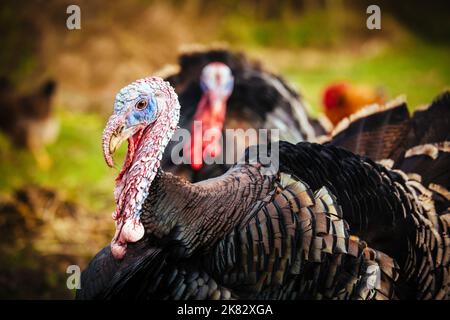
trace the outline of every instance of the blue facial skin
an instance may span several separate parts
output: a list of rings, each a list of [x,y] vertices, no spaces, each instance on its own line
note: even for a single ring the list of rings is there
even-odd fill
[[[232,78],[230,79],[229,79],[225,85],[224,89],[231,92],[233,89],[234,83],[234,79]],[[202,92],[207,92],[212,88],[209,88],[207,84],[202,80],[200,80],[200,85]]]
[[[129,128],[137,125],[142,124],[148,125],[156,120],[157,112],[157,103],[156,99],[154,95],[146,96],[141,95],[139,98],[135,99],[130,107],[131,111],[127,114],[125,122],[125,128]],[[147,100],[147,105],[144,109],[140,110],[136,109],[136,104],[142,100]]]
[[[119,118],[121,118],[123,126],[120,131],[127,131],[128,129],[139,126],[147,126],[156,120],[157,116],[158,107],[155,93],[152,87],[148,83],[140,81],[136,81],[120,90],[116,96],[114,107],[114,114]],[[141,109],[137,109],[137,104],[144,99],[147,103],[145,107]]]

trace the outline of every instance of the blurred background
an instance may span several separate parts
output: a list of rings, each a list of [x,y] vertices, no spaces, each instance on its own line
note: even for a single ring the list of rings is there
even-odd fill
[[[0,5],[0,130],[0,298],[72,298],[74,293],[66,288],[67,265],[76,264],[83,268],[92,256],[111,240],[114,227],[112,219],[114,179],[119,170],[108,169],[103,160],[100,145],[102,130],[111,111],[116,91],[131,81],[155,73],[167,64],[176,64],[178,52],[197,44],[218,44],[246,52],[251,58],[259,59],[268,70],[282,74],[304,97],[309,104],[313,115],[320,114],[322,89],[329,83],[344,80],[357,84],[381,87],[389,97],[406,94],[410,108],[428,103],[450,84],[450,2],[446,1],[244,0],[189,0],[55,1],[15,1],[3,0]],[[381,30],[367,30],[366,25],[366,7],[375,3],[381,7]],[[66,7],[76,3],[81,9],[81,30],[67,30],[66,25]]]

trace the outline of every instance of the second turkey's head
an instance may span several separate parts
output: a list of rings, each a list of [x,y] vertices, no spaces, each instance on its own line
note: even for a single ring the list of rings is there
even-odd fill
[[[111,250],[114,256],[119,259],[125,255],[127,243],[139,241],[144,235],[144,228],[140,220],[141,208],[149,192],[150,186],[156,175],[163,152],[177,127],[180,110],[180,106],[176,94],[170,84],[157,77],[150,77],[136,81],[120,90],[115,100],[113,113],[108,122],[103,134],[102,148],[106,163],[111,167],[115,165],[112,156],[122,142],[128,140],[128,149],[125,161],[116,181],[115,193],[116,209],[113,215],[116,225],[116,232],[111,243]]]
[[[226,64],[219,62],[213,62],[208,64],[203,68],[200,79],[200,86],[203,93],[193,119],[193,124],[191,132],[192,137],[190,146],[191,164],[192,168],[196,170],[200,169],[203,165],[203,158],[208,157],[214,158],[219,155],[222,151],[220,143],[220,139],[225,119],[227,101],[232,92],[234,84],[234,78],[230,69]]]

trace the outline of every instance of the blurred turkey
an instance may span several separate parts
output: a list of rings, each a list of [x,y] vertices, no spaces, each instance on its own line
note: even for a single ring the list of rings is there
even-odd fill
[[[279,162],[265,163],[263,145],[247,148],[244,163],[236,164],[223,176],[194,184],[160,169],[158,160],[175,130],[180,108],[175,94],[167,83],[158,78],[147,78],[135,82],[121,90],[117,96],[113,113],[104,131],[103,148],[107,165],[114,165],[111,155],[122,141],[128,139],[128,152],[124,166],[116,181],[116,211],[113,215],[116,225],[116,232],[110,245],[97,254],[83,272],[77,299],[107,298],[148,299],[449,299],[450,252],[449,233],[449,171],[418,170],[409,175],[401,171],[406,159],[422,161],[420,151],[406,150],[399,155],[398,169],[392,169],[332,144],[344,144],[346,135],[352,136],[352,124],[342,130],[339,137],[325,145],[302,142],[295,145],[285,142],[273,145],[268,155],[279,154]],[[426,110],[404,118],[405,125],[396,131],[404,132],[404,146],[438,142],[431,164],[442,162],[448,166],[448,122],[450,118],[450,95],[446,92]],[[374,125],[391,123],[391,115],[403,106],[386,107],[367,115],[366,127],[374,129],[373,135],[382,134],[370,125],[372,116],[377,117]],[[421,183],[429,180],[443,183],[434,189]],[[431,119],[425,127],[421,121]],[[416,168],[410,162],[407,168]],[[361,114],[358,121],[365,121]]]
[[[322,96],[322,101],[325,115],[331,122],[335,126],[342,120],[366,106],[376,103],[385,103],[385,94],[382,88],[378,87],[377,88],[366,85],[356,85],[345,82],[338,82],[329,85],[325,89]]]
[[[6,78],[0,79],[0,130],[4,132],[10,139],[14,147],[25,148],[31,152],[40,168],[47,169],[51,166],[51,160],[45,148],[45,146],[53,142],[57,137],[59,124],[53,115],[52,97],[55,90],[56,84],[53,80],[49,80],[43,84],[33,92],[29,93],[20,93]]]
[[[302,98],[279,76],[264,70],[258,62],[250,61],[244,54],[232,52],[224,49],[212,49],[189,52],[182,54],[179,58],[179,71],[167,78],[178,94],[181,106],[182,106],[179,127],[190,130],[192,137],[190,141],[183,141],[184,145],[182,153],[190,156],[190,164],[174,167],[170,155],[176,143],[169,144],[164,157],[163,168],[174,173],[181,174],[194,182],[223,174],[230,166],[225,164],[219,165],[206,164],[203,160],[206,156],[212,158],[227,155],[227,138],[222,145],[220,139],[221,133],[226,129],[279,129],[279,139],[294,143],[305,140],[310,141],[314,139],[315,135],[314,126],[321,134],[325,131],[318,122],[309,118]],[[249,143],[242,134],[235,137],[236,148],[243,151]],[[206,136],[208,130],[218,132],[208,141],[202,142],[202,137]]]

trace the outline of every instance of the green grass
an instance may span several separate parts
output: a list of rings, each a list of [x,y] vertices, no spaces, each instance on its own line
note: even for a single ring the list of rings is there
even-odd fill
[[[283,19],[258,19],[250,12],[225,16],[221,24],[221,37],[246,51],[250,51],[272,65],[297,87],[313,107],[313,112],[318,113],[321,103],[321,94],[324,87],[337,80],[343,80],[382,87],[391,98],[404,93],[411,108],[428,103],[443,90],[450,86],[450,46],[428,43],[418,38],[389,15],[383,16],[383,26],[381,31],[369,31],[365,26],[366,16],[357,10],[346,10],[343,6],[333,2],[328,5],[328,10],[309,10],[296,17],[288,12],[284,13]]]
[[[382,87],[392,99],[401,94],[405,94],[410,108],[414,108],[420,105],[427,104],[442,91],[449,88],[450,82],[450,47],[437,47],[422,43],[414,43],[406,46],[381,49],[379,53],[359,56],[344,55],[330,53],[324,57],[324,62],[316,66],[305,66],[300,63],[285,67],[281,70],[289,80],[293,82],[311,103],[316,113],[321,103],[320,99],[323,88],[331,82],[338,80],[345,80],[355,83],[362,83]]]
[[[282,17],[274,18],[259,18],[250,12],[243,12],[225,15],[221,20],[220,29],[220,34],[223,39],[232,43],[238,43],[248,45],[297,48],[300,47],[323,47],[333,45],[338,45],[347,38],[359,36],[364,17],[358,13],[340,8],[330,8],[330,10],[312,10],[305,12],[299,16],[294,15],[288,10],[283,13]]]
[[[375,53],[355,55],[339,51],[318,51],[318,63],[305,62],[302,55],[302,50],[294,50],[289,54],[288,61],[281,64],[279,70],[283,74],[300,89],[309,103],[317,110],[320,103],[321,91],[325,85],[335,80],[344,79],[357,83],[363,83],[383,86],[391,97],[406,93],[410,107],[428,103],[440,92],[450,84],[449,48],[433,46],[421,43],[412,43],[407,46],[397,47],[385,47]],[[93,113],[70,112],[58,107],[57,114],[61,121],[60,135],[57,142],[47,149],[54,163],[50,170],[44,171],[37,168],[34,160],[27,152],[14,150],[3,136],[0,140],[0,191],[6,192],[23,184],[32,183],[56,188],[69,198],[77,201],[93,212],[103,212],[114,207],[113,196],[114,178],[119,170],[106,168],[101,151],[101,134],[107,118]],[[120,166],[126,149],[122,146],[116,161]],[[276,63],[278,58],[275,51],[267,55]],[[296,57],[296,51],[301,55]],[[256,46],[253,50],[259,50]]]
[[[23,184],[36,184],[54,188],[61,192],[66,198],[72,199],[88,207],[94,212],[107,208],[114,208],[113,198],[114,178],[118,170],[108,168],[103,159],[101,148],[101,140],[102,132],[106,119],[96,114],[72,113],[65,111],[58,111],[57,115],[61,122],[60,133],[57,141],[47,149],[53,163],[50,169],[44,170],[38,168],[35,161],[28,152],[14,149],[3,135],[0,140],[0,177],[0,191],[6,192]],[[118,152],[117,160],[119,164],[125,153],[125,147]]]

